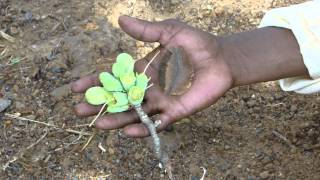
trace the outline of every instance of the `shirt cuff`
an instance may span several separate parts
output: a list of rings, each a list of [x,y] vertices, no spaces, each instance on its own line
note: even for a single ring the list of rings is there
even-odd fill
[[[311,78],[301,77],[297,77],[282,79],[279,81],[281,88],[285,91],[294,91],[298,93],[308,94],[313,93],[320,92],[320,15],[319,11],[320,7],[320,1],[312,1],[292,6],[274,9],[271,10],[266,13],[261,22],[259,27],[265,27],[270,26],[286,28],[291,30],[296,38],[300,48],[304,63],[308,70],[309,74]]]

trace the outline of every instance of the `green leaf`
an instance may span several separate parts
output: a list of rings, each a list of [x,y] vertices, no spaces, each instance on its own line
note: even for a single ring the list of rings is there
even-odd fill
[[[112,106],[121,106],[128,105],[128,98],[126,93],[118,92],[114,92],[113,95],[115,99],[115,103],[113,104],[109,104]]]
[[[128,110],[129,108],[127,94],[125,93],[118,92],[114,92],[113,95],[115,99],[116,100],[111,103],[107,105],[109,105],[107,109],[107,112],[112,113],[122,112]]]
[[[122,53],[118,55],[116,59],[116,62],[122,64],[128,64],[134,62],[134,61],[131,55],[130,55],[126,53]]]
[[[128,99],[130,103],[134,105],[138,105],[142,103],[144,96],[145,92],[146,91],[141,88],[137,86],[132,86],[129,91],[128,94]]]
[[[120,80],[125,90],[128,91],[134,84],[135,86],[136,80],[136,78],[134,72],[130,72],[132,73],[127,73],[120,76]]]
[[[136,77],[136,86],[140,87],[141,89],[146,90],[146,89],[148,85],[149,80],[151,80],[145,75],[147,74],[142,73],[141,74],[137,74]]]
[[[121,76],[127,73],[129,73],[133,72],[134,66],[134,61],[132,57],[128,54],[126,53],[122,53],[117,56],[116,64],[115,62],[112,67],[112,72],[114,76],[119,78]]]
[[[107,72],[102,72],[101,74],[100,72],[99,79],[105,89],[110,92],[111,91],[123,91],[123,88],[119,80],[114,77],[114,76]]]
[[[88,103],[92,105],[99,105],[111,102],[115,99],[114,98],[112,94],[108,92],[102,87],[92,87],[88,89],[85,94],[85,98]]]
[[[112,113],[116,113],[123,112],[129,109],[129,105],[125,105],[123,106],[108,106],[107,111],[107,112]]]

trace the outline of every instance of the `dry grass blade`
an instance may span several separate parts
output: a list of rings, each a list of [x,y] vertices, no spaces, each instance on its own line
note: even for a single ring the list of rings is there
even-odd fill
[[[5,49],[0,53],[0,57],[6,56],[5,55],[8,49],[7,48],[3,48]]]
[[[16,42],[15,41],[15,38],[2,31],[0,31],[0,35],[5,39],[12,43]]]
[[[18,115],[10,114],[6,113],[5,116],[15,119],[19,119],[18,120],[31,122],[44,125],[48,127],[52,127],[56,129],[63,130],[67,132],[68,132],[81,135],[90,136],[93,134],[87,132],[83,132],[75,130],[68,128],[61,128],[54,125],[39,121],[35,120],[22,117],[16,116]]]
[[[83,147],[82,147],[81,151],[84,151],[86,148],[90,143],[95,136],[96,132],[94,132],[89,138]]]
[[[294,149],[295,148],[296,148],[285,136],[274,130],[272,132],[273,136],[274,135],[285,142],[289,147]]]

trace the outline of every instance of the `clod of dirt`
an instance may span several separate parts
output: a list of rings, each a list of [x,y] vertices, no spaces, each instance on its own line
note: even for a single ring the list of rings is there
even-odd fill
[[[66,96],[71,93],[71,84],[66,84],[64,85],[53,90],[53,91],[49,94],[53,97],[57,99],[60,99]]]
[[[89,22],[85,24],[79,29],[73,30],[77,33],[72,35],[68,34],[64,36],[64,44],[65,48],[68,52],[70,58],[69,60],[73,67],[71,71],[71,77],[80,77],[85,75],[91,72],[93,68],[93,64],[97,58],[102,54],[104,56],[109,55],[117,50],[119,45],[119,39],[120,39],[116,33],[114,33],[112,27],[103,20],[94,20],[93,22]]]
[[[6,109],[11,105],[12,101],[8,99],[1,98],[0,101],[0,112],[4,111]]]
[[[260,173],[260,177],[263,179],[265,179],[269,177],[269,172],[267,171],[263,171],[265,172]]]

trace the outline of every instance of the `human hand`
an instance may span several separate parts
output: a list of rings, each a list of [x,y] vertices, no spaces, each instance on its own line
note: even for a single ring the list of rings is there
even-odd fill
[[[179,47],[183,49],[194,70],[194,75],[192,85],[184,94],[177,96],[173,96],[165,94],[158,85],[158,75],[159,61],[155,60],[148,69],[147,75],[151,76],[151,80],[154,85],[146,91],[145,100],[142,107],[146,113],[150,116],[158,114],[158,118],[161,122],[157,129],[159,132],[170,124],[209,106],[219,99],[224,93],[232,87],[233,83],[233,79],[231,69],[228,64],[224,59],[219,39],[215,36],[209,33],[194,28],[176,20],[167,20],[159,22],[150,22],[133,18],[126,16],[121,16],[119,20],[120,27],[129,35],[138,40],[148,42],[158,42],[161,44],[159,57],[163,55],[165,51],[171,48]],[[149,135],[148,129],[140,122],[138,116],[135,111],[131,110],[125,112],[113,114],[108,114],[100,118],[96,123],[96,128],[109,129],[124,128],[124,134],[131,137],[144,137]],[[99,84],[97,75],[92,75],[83,78],[75,82],[72,87],[73,92],[83,92],[90,87]],[[74,108],[79,116],[90,116],[98,113],[101,107],[93,106],[86,103],[80,103]],[[141,72],[152,55],[152,53],[142,60],[137,61],[136,66],[137,71]]]

